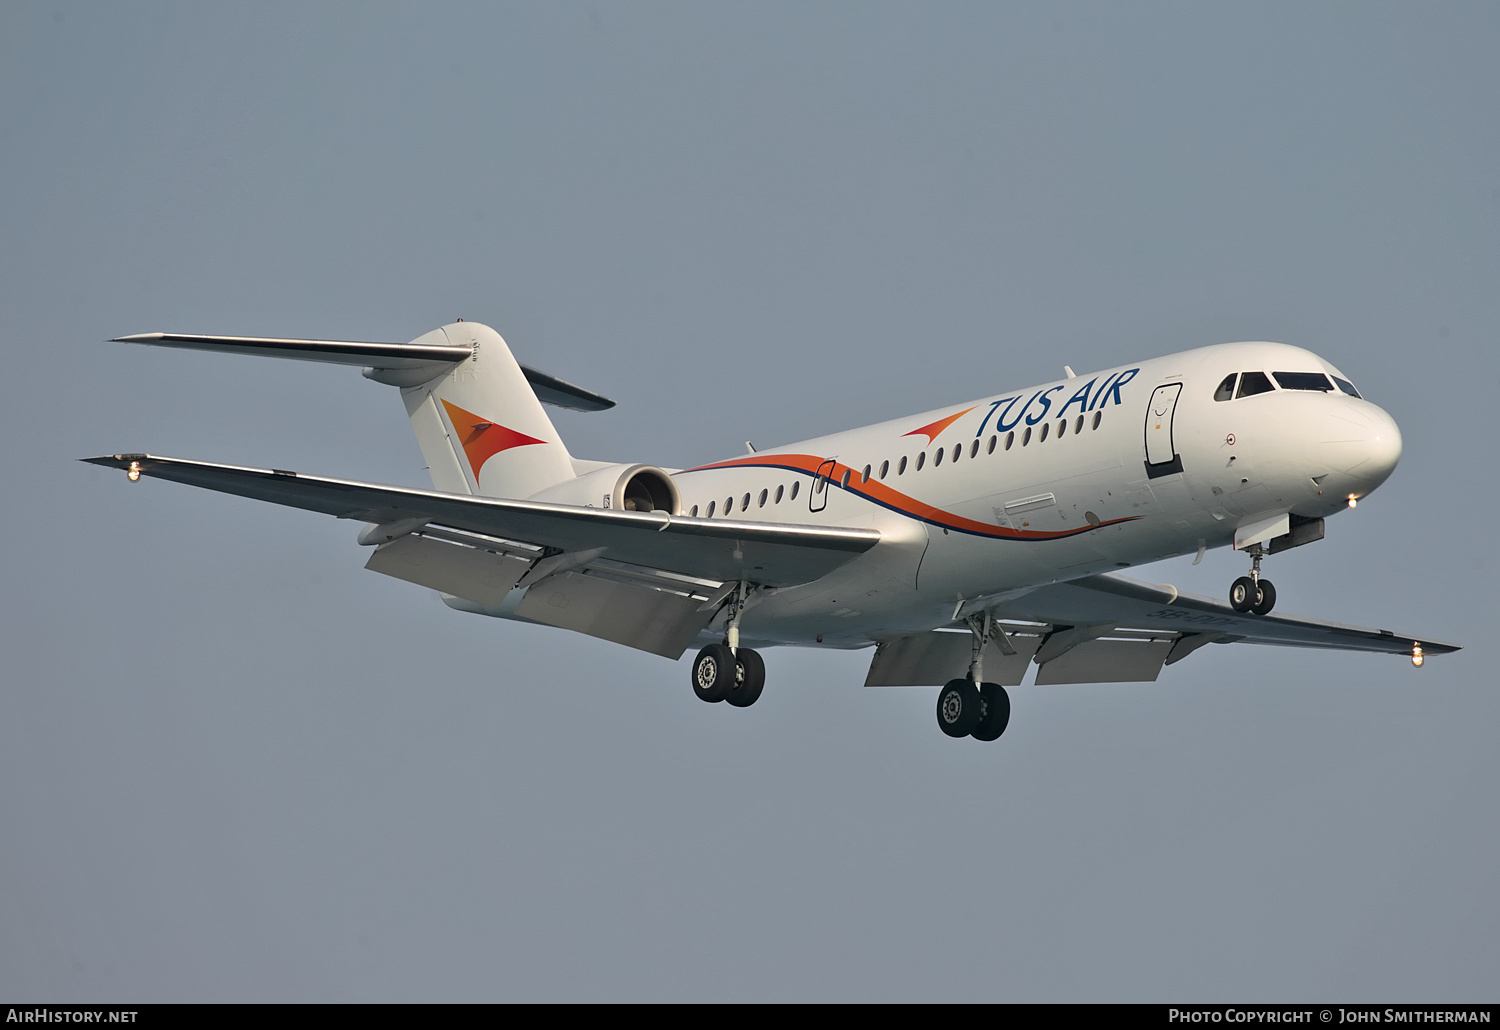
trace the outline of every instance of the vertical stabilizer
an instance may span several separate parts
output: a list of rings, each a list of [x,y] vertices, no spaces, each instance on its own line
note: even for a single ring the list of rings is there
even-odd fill
[[[523,372],[497,331],[478,323],[457,322],[429,332],[411,344],[473,347],[471,355],[434,379],[400,390],[435,488],[445,491],[508,498],[525,498],[575,476],[571,458]]]

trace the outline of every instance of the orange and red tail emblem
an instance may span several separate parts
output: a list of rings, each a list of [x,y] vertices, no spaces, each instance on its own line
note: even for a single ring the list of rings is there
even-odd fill
[[[441,400],[450,421],[460,438],[460,442],[476,479],[487,460],[502,451],[516,447],[547,442],[486,420],[445,400]]]

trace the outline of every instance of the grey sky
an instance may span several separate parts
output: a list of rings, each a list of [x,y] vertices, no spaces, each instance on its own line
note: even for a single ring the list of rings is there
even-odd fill
[[[15,4],[0,5],[0,298],[8,456],[0,571],[0,1000],[1496,1000],[1500,914],[1493,526],[1500,277],[1500,9],[1493,4],[573,5]],[[494,325],[522,360],[618,399],[614,412],[555,418],[575,455],[679,466],[891,417],[1081,370],[1215,342],[1265,338],[1309,347],[1337,364],[1402,426],[1406,455],[1390,481],[1313,546],[1268,561],[1285,611],[1428,634],[1467,648],[1418,672],[1401,659],[1207,647],[1151,684],[1015,689],[1012,727],[996,745],[949,741],[934,726],[932,690],[862,690],[869,653],[769,652],[766,695],[745,712],[696,702],[684,666],[573,635],[449,612],[430,592],[366,572],[349,523],[106,472],[72,459],[128,449],[426,486],[422,463],[395,393],[343,369],[110,345],[104,338],[154,330],[406,340],[458,316]],[[1218,551],[1137,574],[1219,596],[1245,563]]]

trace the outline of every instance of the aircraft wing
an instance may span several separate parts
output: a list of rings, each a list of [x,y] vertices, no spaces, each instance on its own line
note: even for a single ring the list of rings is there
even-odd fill
[[[743,580],[767,586],[784,586],[816,580],[873,547],[881,539],[878,530],[716,520],[464,495],[141,454],[119,454],[82,460],[148,476],[350,519],[378,523],[412,520],[532,545],[554,554],[592,552],[592,557],[671,574],[723,582]]]
[[[1393,632],[1283,614],[1260,616],[1235,612],[1226,602],[1181,592],[1169,585],[1153,585],[1114,575],[1098,575],[1042,587],[988,609],[1006,631],[1010,653],[998,642],[989,643],[984,656],[984,678],[1008,685],[1019,685],[1031,661],[1038,665],[1037,684],[1155,681],[1164,664],[1173,664],[1208,643],[1243,643],[1428,656],[1457,651],[1458,645]],[[966,673],[971,633],[941,630],[881,642],[865,685],[936,685]]]

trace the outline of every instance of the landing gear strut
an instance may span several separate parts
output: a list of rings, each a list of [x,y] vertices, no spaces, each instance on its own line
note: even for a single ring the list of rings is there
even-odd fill
[[[951,680],[943,688],[938,697],[936,713],[940,730],[952,737],[970,736],[980,740],[991,741],[997,739],[1007,727],[1010,715],[1010,700],[1003,686],[990,682],[981,683],[983,650],[991,638],[997,639],[1004,653],[1015,654],[1014,649],[1002,628],[986,612],[966,619],[973,636],[969,676]]]
[[[727,701],[734,707],[749,707],[761,696],[765,680],[765,668],[763,660],[756,650],[738,647],[740,620],[748,594],[747,584],[740,582],[728,602],[729,614],[724,642],[707,645],[699,653],[692,666],[692,682],[695,695],[707,702]]]
[[[1230,587],[1230,604],[1235,611],[1243,613],[1247,612],[1262,616],[1268,614],[1275,606],[1276,594],[1274,586],[1270,581],[1261,577],[1260,567],[1264,552],[1262,545],[1256,544],[1248,549],[1252,559],[1252,567],[1249,575],[1236,579]]]

